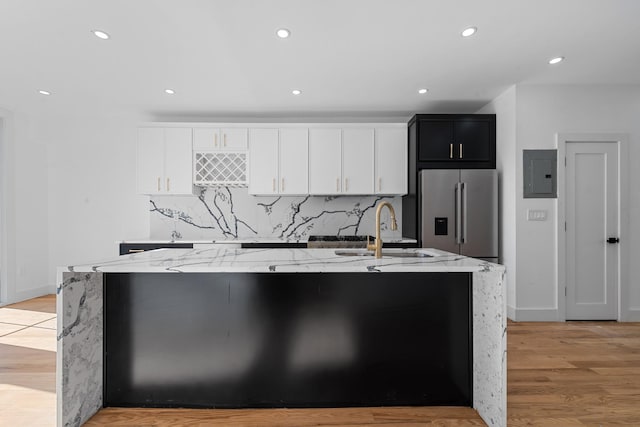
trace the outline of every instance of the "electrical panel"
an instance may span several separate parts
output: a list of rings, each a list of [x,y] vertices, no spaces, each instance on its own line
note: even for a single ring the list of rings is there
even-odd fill
[[[557,198],[557,150],[552,149],[550,150],[523,150],[523,168],[524,198]]]

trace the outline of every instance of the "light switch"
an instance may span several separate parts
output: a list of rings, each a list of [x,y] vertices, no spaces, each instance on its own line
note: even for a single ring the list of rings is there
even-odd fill
[[[527,209],[527,220],[530,221],[546,221],[547,217],[547,210],[533,210],[529,209],[528,211]]]

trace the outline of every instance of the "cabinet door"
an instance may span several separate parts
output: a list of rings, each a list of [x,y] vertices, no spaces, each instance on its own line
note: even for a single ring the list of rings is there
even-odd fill
[[[220,129],[216,128],[193,128],[193,150],[214,150],[220,148]]]
[[[308,148],[308,133],[307,129],[280,129],[280,174],[279,190],[280,194],[293,194],[297,195],[309,193],[308,168],[309,149]]]
[[[161,128],[138,128],[137,155],[137,191],[141,194],[158,194],[163,191],[164,169],[164,151],[165,147],[164,140],[164,130]]]
[[[407,184],[408,174],[407,169],[408,161],[407,152],[408,154],[407,130],[403,128],[380,128],[375,130],[375,151],[376,163],[375,194],[407,194]]]
[[[341,129],[309,129],[309,194],[325,195],[332,194],[339,194],[342,192],[341,137]]]
[[[453,122],[450,120],[421,120],[419,124],[418,161],[439,161],[452,159],[456,156],[455,143],[453,129]]]
[[[251,129],[249,137],[249,176],[248,193],[256,195],[268,195],[277,194],[278,190],[279,134],[278,129]]]
[[[456,159],[466,161],[491,161],[490,129],[490,125],[489,121],[469,120],[464,119],[454,122],[454,135]]]
[[[223,150],[238,151],[242,151],[247,149],[247,128],[221,128],[220,144],[221,144],[220,148]]]
[[[165,170],[164,189],[166,194],[193,194],[192,173],[193,168],[192,147],[192,128],[165,128]]]
[[[342,188],[344,194],[373,194],[374,190],[374,129],[344,129],[342,133]]]

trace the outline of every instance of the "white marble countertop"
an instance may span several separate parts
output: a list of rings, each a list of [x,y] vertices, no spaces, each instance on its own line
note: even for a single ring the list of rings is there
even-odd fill
[[[370,256],[342,256],[336,254],[336,249],[236,249],[214,248],[212,249],[162,249],[127,255],[83,265],[77,265],[61,268],[61,271],[90,272],[94,271],[105,272],[454,272],[503,271],[503,266],[434,249],[384,249],[390,255],[413,251],[420,251],[433,256],[427,257],[404,257],[384,256],[380,260]],[[356,248],[344,251],[358,251]]]
[[[175,243],[202,244],[220,244],[265,243],[285,244],[288,243],[302,243],[306,244],[308,240],[307,238],[301,239],[285,239],[269,237],[259,238],[224,239],[210,240],[195,240],[181,239],[177,240],[145,239],[132,239],[117,241],[118,244],[158,244]],[[390,243],[405,243],[409,244],[413,243],[417,243],[418,240],[404,237],[400,238],[387,237],[383,236],[382,237],[383,242]]]

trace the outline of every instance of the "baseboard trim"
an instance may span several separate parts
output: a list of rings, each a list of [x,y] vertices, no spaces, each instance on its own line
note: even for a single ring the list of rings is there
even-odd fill
[[[529,309],[515,308],[515,312],[512,320],[519,321],[538,321],[542,322],[559,321],[565,321],[559,318],[559,313],[557,309]]]
[[[511,306],[512,305],[507,305],[507,318],[513,321],[517,320],[516,319],[516,311],[515,307]]]
[[[627,309],[625,314],[621,320],[621,321],[626,322],[640,322],[640,308],[629,308],[631,309]]]

